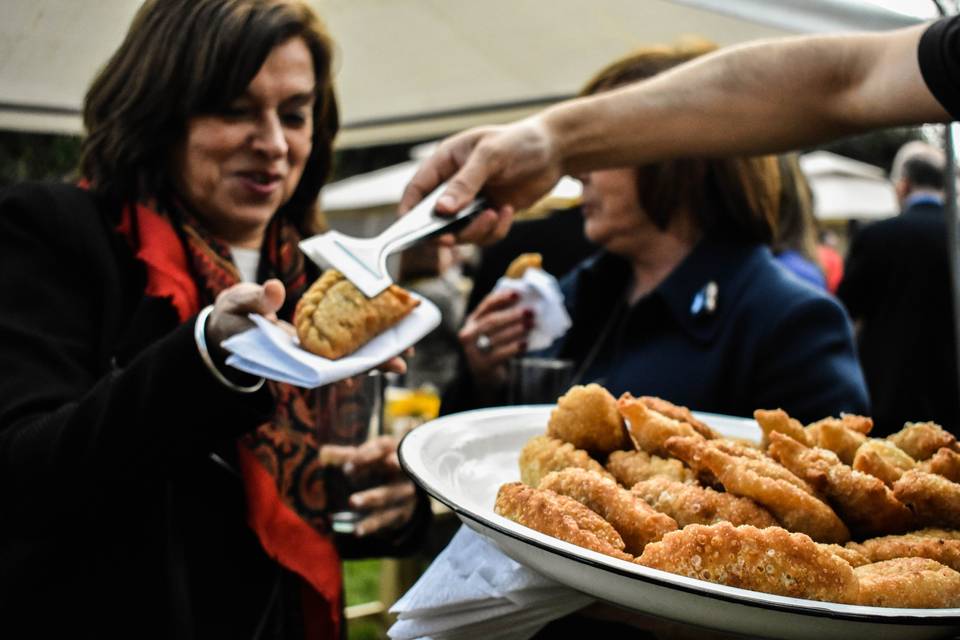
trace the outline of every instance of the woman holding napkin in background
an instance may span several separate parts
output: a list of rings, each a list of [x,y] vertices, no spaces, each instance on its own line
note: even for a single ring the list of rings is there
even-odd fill
[[[757,407],[782,407],[801,420],[810,421],[841,412],[866,413],[867,396],[846,313],[834,300],[797,282],[776,264],[768,247],[776,225],[781,182],[775,157],[686,159],[581,174],[585,235],[601,249],[562,279],[561,286],[573,327],[542,354],[575,361],[575,383],[598,382],[614,394],[656,395],[697,410],[747,416]],[[466,408],[464,400],[479,398],[491,404],[502,401],[507,360],[524,352],[527,336],[535,321],[508,291],[491,293],[466,320],[461,336],[468,371],[445,410]],[[581,95],[597,94],[650,77],[713,49],[705,44],[644,49],[611,64],[588,83]]]
[[[0,195],[0,292],[5,302],[0,318],[0,590],[6,629],[26,627],[33,638],[68,630],[70,635],[106,637],[340,637],[342,604],[339,556],[325,518],[326,499],[308,396],[303,390],[254,378],[225,366],[221,341],[249,327],[248,312],[289,320],[298,297],[317,274],[297,249],[297,240],[311,230],[318,193],[327,176],[338,119],[330,74],[332,43],[312,10],[297,0],[150,0],[139,9],[125,40],[91,86],[85,101],[82,186],[25,183]],[[397,467],[394,442],[379,439],[357,451],[353,467],[384,473],[385,484],[356,496],[371,513],[344,553],[403,553],[429,518],[428,507]]]

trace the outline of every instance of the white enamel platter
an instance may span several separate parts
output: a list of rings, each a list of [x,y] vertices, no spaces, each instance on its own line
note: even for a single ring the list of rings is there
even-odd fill
[[[402,441],[399,452],[402,466],[424,490],[454,510],[466,525],[493,541],[506,555],[557,581],[598,598],[649,615],[721,631],[759,637],[821,640],[859,638],[895,639],[954,638],[960,635],[960,609],[895,609],[835,604],[773,595],[710,583],[643,567],[587,550],[529,529],[500,516],[492,510],[499,485],[519,480],[518,455],[528,439],[544,432],[552,405],[531,405],[478,410],[443,417],[414,429]],[[760,431],[752,420],[701,413],[697,416],[725,435],[757,439]]]

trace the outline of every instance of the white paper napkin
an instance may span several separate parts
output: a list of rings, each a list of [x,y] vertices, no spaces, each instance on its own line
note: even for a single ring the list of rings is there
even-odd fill
[[[521,279],[501,277],[494,287],[494,291],[506,289],[516,291],[520,296],[519,304],[532,309],[534,313],[534,324],[527,338],[529,352],[548,348],[555,340],[564,335],[571,325],[571,321],[564,305],[564,298],[556,278],[550,274],[540,269],[528,268]]]
[[[413,311],[396,325],[376,337],[352,354],[337,360],[326,359],[300,348],[297,339],[258,314],[249,315],[256,326],[223,342],[223,347],[232,353],[225,362],[230,366],[254,375],[307,388],[322,386],[372,369],[414,344],[440,324],[441,316],[439,309],[427,299],[411,292],[421,302]]]
[[[492,638],[515,640],[525,640],[548,622],[577,610],[593,602],[593,598],[549,579],[510,559],[485,538],[462,526],[449,545],[434,561],[418,581],[389,611],[398,614],[398,621],[387,631],[392,640],[411,640],[415,638],[430,638],[437,640],[448,638],[488,640]]]

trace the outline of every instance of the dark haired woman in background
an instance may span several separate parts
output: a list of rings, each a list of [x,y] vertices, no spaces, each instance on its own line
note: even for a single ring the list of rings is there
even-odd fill
[[[777,222],[772,248],[775,257],[783,266],[800,279],[820,289],[827,289],[827,284],[823,269],[820,264],[818,253],[816,226],[813,209],[813,191],[802,171],[797,154],[785,154],[778,157],[781,180],[781,192]]]
[[[781,407],[802,420],[811,421],[843,411],[861,413],[867,410],[867,394],[854,350],[850,322],[838,302],[801,284],[777,266],[769,247],[776,229],[780,182],[777,159],[770,157],[684,158],[653,164],[595,171],[582,175],[585,235],[602,249],[567,275],[561,283],[573,327],[545,354],[575,361],[575,383],[598,382],[617,395],[625,392],[659,396],[697,410],[748,416],[757,408]],[[507,360],[523,353],[531,322],[505,292],[489,295],[467,319],[460,335],[470,372],[462,381],[456,397],[501,402]],[[689,45],[645,48],[606,67],[585,86],[582,96],[605,92],[658,74],[714,48],[697,41]]]
[[[338,637],[342,632],[340,560],[325,515],[326,498],[307,393],[254,378],[225,366],[221,341],[249,326],[250,311],[288,319],[300,294],[316,274],[296,248],[300,236],[311,231],[317,195],[328,174],[338,119],[330,75],[331,41],[307,4],[293,0],[153,0],[142,5],[123,43],[89,89],[84,110],[87,135],[80,167],[83,186],[31,184],[11,188],[0,197],[0,296],[6,301],[0,313],[0,592],[6,630],[27,626],[30,637],[50,637],[59,630],[81,637],[269,638]],[[377,554],[401,551],[427,517],[423,502],[397,468],[394,443],[382,439],[366,447],[355,463],[384,472],[386,484],[356,497],[370,511],[349,554],[362,549]]]

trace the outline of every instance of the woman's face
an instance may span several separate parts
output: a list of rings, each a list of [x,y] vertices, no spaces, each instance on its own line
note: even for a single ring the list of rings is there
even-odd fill
[[[588,240],[603,247],[613,253],[622,254],[635,244],[639,235],[652,225],[648,217],[643,213],[638,200],[635,169],[629,168],[596,171],[579,176],[583,184],[583,199],[584,231]]]
[[[315,76],[312,57],[306,44],[300,37],[289,40],[273,49],[243,95],[234,100],[223,113],[192,117],[187,122],[185,137],[173,152],[173,174],[179,192],[191,209],[214,234],[235,246],[258,248],[271,217],[293,194],[300,180],[312,147]]]

